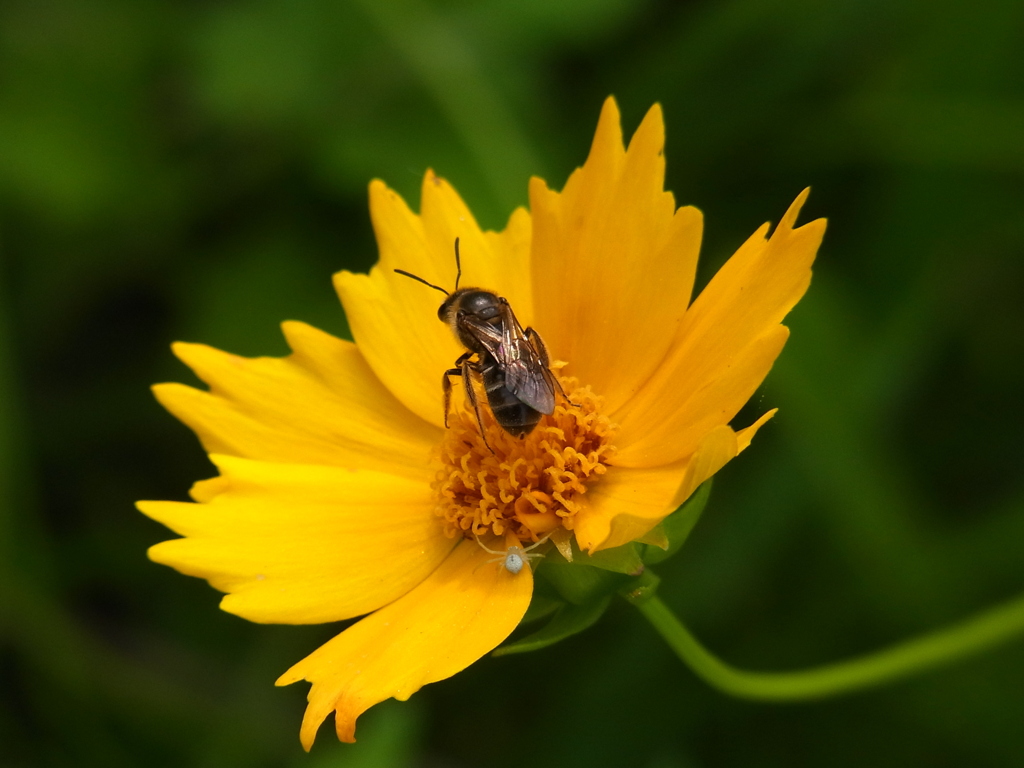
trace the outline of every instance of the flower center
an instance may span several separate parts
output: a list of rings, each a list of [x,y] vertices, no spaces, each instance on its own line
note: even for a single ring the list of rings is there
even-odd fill
[[[509,533],[523,542],[536,542],[560,528],[571,532],[588,484],[601,477],[614,453],[612,424],[600,411],[602,400],[587,387],[579,387],[576,379],[558,377],[570,403],[559,394],[553,415],[544,416],[530,434],[518,439],[499,427],[485,401],[479,404],[487,443],[482,438],[473,409],[453,409],[440,451],[442,466],[433,485],[439,496],[437,514],[442,517],[448,537],[508,537]]]

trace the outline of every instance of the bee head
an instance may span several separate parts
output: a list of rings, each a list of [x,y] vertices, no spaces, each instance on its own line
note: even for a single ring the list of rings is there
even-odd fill
[[[438,309],[438,316],[440,320],[452,326],[458,314],[470,315],[481,321],[493,323],[497,322],[501,316],[500,299],[495,293],[475,288],[462,288],[449,295]]]

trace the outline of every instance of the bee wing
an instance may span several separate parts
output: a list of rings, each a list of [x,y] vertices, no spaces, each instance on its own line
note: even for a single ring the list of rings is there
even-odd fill
[[[549,374],[542,362],[540,354],[525,335],[510,306],[505,302],[502,307],[502,342],[498,353],[492,353],[505,373],[505,385],[520,401],[543,414],[553,414],[555,404],[554,387]]]
[[[469,315],[459,316],[457,322],[460,328],[467,331],[486,348],[486,350],[500,362],[503,354],[502,348],[505,338],[503,331],[487,322],[483,322]]]
[[[554,388],[547,379],[547,372],[540,366],[539,361],[534,367],[520,360],[506,369],[505,374],[506,387],[522,402],[540,413],[547,414],[553,413],[555,404],[554,393]]]
[[[542,363],[540,354],[529,340],[507,302],[502,303],[500,328],[467,315],[457,321],[475,337],[494,358],[504,375],[505,385],[520,401],[543,414],[553,414],[555,404],[554,385],[550,374]]]

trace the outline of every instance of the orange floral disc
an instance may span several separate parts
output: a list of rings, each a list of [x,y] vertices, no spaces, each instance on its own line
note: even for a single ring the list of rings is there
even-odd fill
[[[589,484],[599,480],[614,457],[613,427],[600,410],[601,400],[587,387],[579,387],[573,378],[560,380],[569,400],[559,396],[553,415],[544,417],[534,430],[519,440],[500,428],[488,410],[483,414],[488,443],[482,440],[475,416],[465,409],[452,413],[440,451],[441,463],[434,485],[439,495],[438,515],[444,519],[447,536],[506,537],[508,533],[521,542],[537,542],[559,528],[571,531]]]

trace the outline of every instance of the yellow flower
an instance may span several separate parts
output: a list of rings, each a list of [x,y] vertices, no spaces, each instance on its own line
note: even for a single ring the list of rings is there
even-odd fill
[[[222,609],[254,621],[302,624],[364,617],[281,676],[278,685],[305,679],[312,683],[300,739],[308,750],[322,721],[333,709],[339,738],[353,742],[356,717],[389,696],[403,701],[423,685],[452,676],[497,646],[517,627],[532,598],[531,567],[514,574],[492,552],[549,540],[568,556],[572,539],[592,553],[644,538],[699,485],[745,448],[772,411],[738,432],[727,425],[763,380],[789,335],[781,320],[807,289],[825,221],[793,228],[806,192],[798,197],[769,239],[767,223],[745,243],[690,304],[702,228],[702,214],[664,192],[663,123],[659,106],[652,108],[625,150],[615,101],[604,106],[589,157],[558,194],[535,177],[530,184],[530,211],[515,210],[503,232],[482,232],[465,204],[445,181],[427,172],[419,216],[379,181],[370,185],[370,208],[381,259],[368,276],[341,272],[335,282],[357,343],[348,343],[296,321],[282,324],[293,354],[285,358],[242,358],[197,344],[175,344],[174,351],[211,388],[208,392],[173,383],[154,387],[160,403],[196,432],[221,474],[192,487],[194,503],[140,502],[139,509],[183,536],[151,547],[150,557],[225,591]],[[439,381],[464,350],[437,316],[438,293],[393,271],[404,269],[438,286],[455,287],[454,239],[460,241],[464,286],[479,286],[507,298],[519,321],[541,333],[566,397],[522,440],[499,428],[486,405],[482,409],[487,443],[458,389],[446,430]]]

